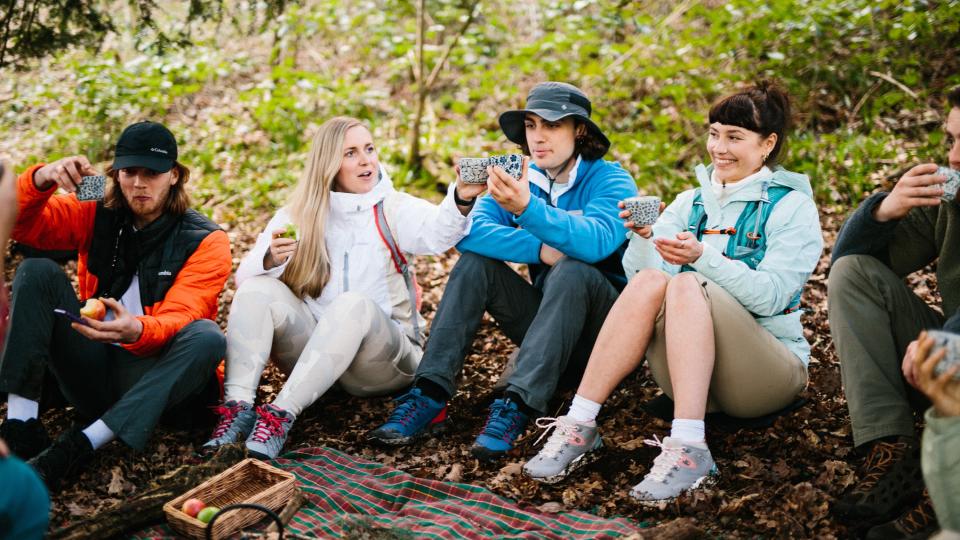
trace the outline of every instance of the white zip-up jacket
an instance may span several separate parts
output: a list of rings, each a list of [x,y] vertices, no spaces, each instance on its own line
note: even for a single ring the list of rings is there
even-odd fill
[[[377,229],[374,206],[383,199],[386,219],[399,247],[410,260],[410,254],[441,254],[454,246],[470,231],[471,219],[462,215],[453,200],[454,183],[450,185],[446,198],[438,205],[396,190],[384,171],[382,178],[370,192],[363,194],[331,192],[330,209],[325,236],[326,244],[331,263],[331,277],[319,297],[304,299],[313,316],[319,320],[328,305],[341,294],[348,291],[359,293],[371,299],[398,324],[406,335],[417,343],[413,322],[417,316],[421,330],[426,323],[410,302],[410,294],[403,277],[396,269],[390,253]],[[235,279],[238,288],[246,278],[263,275],[279,278],[288,263],[266,270],[263,266],[263,259],[269,249],[273,230],[284,229],[291,221],[289,209],[285,206],[279,209],[258,237],[255,245],[240,263]]]

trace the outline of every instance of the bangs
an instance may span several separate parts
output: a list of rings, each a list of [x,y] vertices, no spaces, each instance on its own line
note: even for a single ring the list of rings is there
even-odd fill
[[[717,123],[741,127],[761,134],[760,119],[760,114],[750,97],[746,94],[736,94],[716,103],[709,112],[709,124]]]

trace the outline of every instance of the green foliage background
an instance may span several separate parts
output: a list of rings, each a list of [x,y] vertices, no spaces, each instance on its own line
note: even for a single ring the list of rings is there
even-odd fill
[[[453,50],[431,92],[421,134],[425,168],[415,177],[405,163],[415,108],[415,8],[410,0],[312,0],[289,5],[281,17],[256,27],[260,34],[239,31],[244,26],[206,20],[192,30],[193,45],[159,52],[142,43],[135,19],[113,23],[126,32],[111,35],[95,49],[74,49],[14,71],[7,68],[0,82],[2,150],[14,155],[21,168],[33,161],[80,153],[105,161],[120,130],[131,121],[148,118],[164,121],[180,139],[183,161],[194,170],[194,196],[219,222],[245,221],[281,203],[297,179],[314,129],[331,115],[353,115],[369,121],[396,182],[415,189],[430,189],[435,182],[450,182],[455,157],[510,150],[496,123],[500,111],[520,106],[529,87],[547,78],[581,85],[595,101],[594,115],[613,141],[612,156],[632,172],[642,190],[668,197],[691,185],[690,169],[704,158],[705,116],[712,100],[756,78],[778,78],[796,98],[797,125],[784,165],[812,176],[821,205],[851,205],[909,163],[946,158],[941,127],[945,91],[960,83],[960,0],[741,0],[723,1],[481,0],[477,18]],[[427,0],[426,63],[430,70],[467,13],[463,0]],[[231,17],[263,21],[255,3],[235,3]],[[186,12],[188,2],[169,2],[165,16],[175,21]]]

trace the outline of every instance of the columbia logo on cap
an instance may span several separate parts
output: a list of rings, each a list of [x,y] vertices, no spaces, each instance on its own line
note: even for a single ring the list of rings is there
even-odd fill
[[[167,150],[162,149],[153,147],[154,148],[150,148],[150,151],[155,152],[163,153],[164,154],[168,154]]]

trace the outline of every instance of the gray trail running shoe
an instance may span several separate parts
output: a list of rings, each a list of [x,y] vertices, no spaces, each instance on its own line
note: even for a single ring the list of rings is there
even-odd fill
[[[549,484],[557,483],[574,471],[596,459],[600,453],[595,452],[603,447],[596,422],[582,423],[566,416],[555,418],[541,418],[537,420],[537,427],[547,429],[540,437],[542,439],[553,427],[553,432],[539,453],[523,466],[523,472],[532,479]]]
[[[716,465],[706,444],[685,443],[678,439],[667,437],[661,441],[655,437],[654,440],[645,440],[645,444],[661,447],[661,453],[655,458],[653,466],[641,482],[632,488],[630,495],[645,505],[654,506],[674,499],[684,492],[713,484],[718,476]]]
[[[220,419],[212,434],[211,439],[202,445],[201,452],[206,454],[215,452],[218,448],[224,445],[244,441],[252,431],[256,420],[256,413],[252,404],[243,401],[231,400],[217,407],[216,411]]]
[[[251,456],[263,460],[275,459],[279,454],[285,443],[286,438],[292,426],[294,418],[289,412],[269,403],[256,408],[257,416],[256,425],[246,441],[246,446]]]

